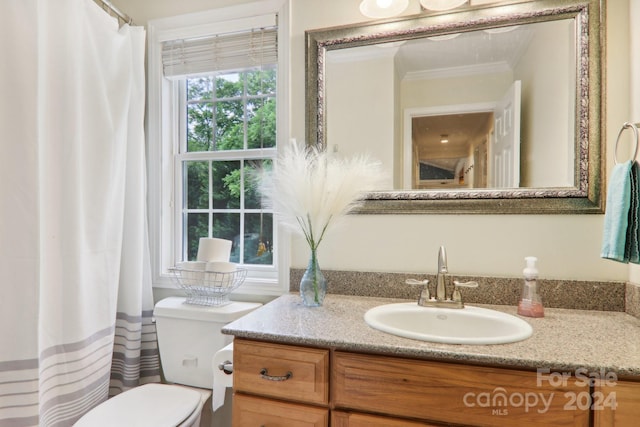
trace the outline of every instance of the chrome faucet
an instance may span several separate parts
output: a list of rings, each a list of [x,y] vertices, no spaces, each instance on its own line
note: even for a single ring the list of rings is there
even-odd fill
[[[451,283],[451,278],[448,271],[446,250],[444,246],[441,246],[438,255],[438,269],[436,278],[435,295],[436,296],[432,297],[428,287],[429,280],[420,280],[410,279],[406,280],[406,284],[424,286],[418,300],[418,305],[428,307],[464,308],[464,304],[462,300],[462,296],[459,290],[460,287],[477,287],[478,283],[474,281],[465,282],[453,281],[453,291],[451,297],[447,299],[447,288]]]
[[[444,246],[441,246],[438,255],[438,269],[436,279],[436,292],[435,297],[437,301],[442,301],[446,300],[446,286],[450,279],[448,273],[447,261],[446,250]]]

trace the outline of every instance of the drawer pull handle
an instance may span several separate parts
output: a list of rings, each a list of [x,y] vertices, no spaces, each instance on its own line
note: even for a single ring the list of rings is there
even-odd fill
[[[273,376],[268,374],[268,372],[267,368],[262,368],[260,372],[261,378],[271,381],[285,381],[291,378],[292,378],[293,375],[291,371],[287,371],[286,375],[280,376]]]

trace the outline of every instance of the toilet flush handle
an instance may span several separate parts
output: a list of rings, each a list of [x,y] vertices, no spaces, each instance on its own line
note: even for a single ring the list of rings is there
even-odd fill
[[[218,365],[218,369],[224,372],[225,374],[230,375],[233,373],[233,364],[231,361],[227,360]]]

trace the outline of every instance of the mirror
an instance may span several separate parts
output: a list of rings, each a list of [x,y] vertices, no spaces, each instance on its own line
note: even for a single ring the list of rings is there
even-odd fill
[[[360,213],[602,213],[600,136],[602,131],[600,83],[602,52],[598,0],[541,0],[533,2],[501,4],[491,7],[469,7],[444,13],[424,14],[397,19],[307,31],[307,141],[346,155],[365,151],[382,161],[390,173],[388,186],[368,195]]]

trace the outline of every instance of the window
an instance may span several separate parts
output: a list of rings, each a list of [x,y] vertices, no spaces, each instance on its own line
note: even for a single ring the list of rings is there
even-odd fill
[[[182,260],[196,260],[200,237],[217,237],[233,241],[231,261],[248,267],[259,265],[273,266],[273,213],[264,209],[255,178],[261,168],[268,167],[276,153],[276,130],[277,60],[275,28],[253,28],[253,29],[208,37],[163,42],[163,65],[165,77],[173,78],[175,89],[165,94],[175,106],[176,121],[180,130],[175,178],[180,212],[176,215],[177,225],[182,234]]]
[[[276,67],[269,68],[217,74],[202,78],[191,79],[181,82],[181,88],[186,87],[186,103],[179,109],[180,117],[186,121],[186,130],[181,152],[178,156],[181,171],[177,184],[183,188],[182,207],[183,260],[196,260],[199,237],[218,237],[232,240],[232,262],[248,265],[273,265],[273,214],[263,208],[255,177],[260,169],[273,160],[276,144],[276,118],[275,114],[276,76]]]
[[[171,286],[166,270],[180,260],[196,260],[199,237],[219,237],[233,241],[231,260],[249,270],[247,280],[238,292],[276,294],[288,289],[287,260],[285,254],[278,251],[278,231],[271,211],[263,207],[256,177],[261,168],[269,167],[277,153],[277,141],[286,129],[286,69],[281,40],[288,40],[279,18],[287,12],[281,1],[270,1],[219,9],[215,11],[153,21],[149,23],[149,199],[154,286]],[[269,13],[257,15],[257,8]]]

